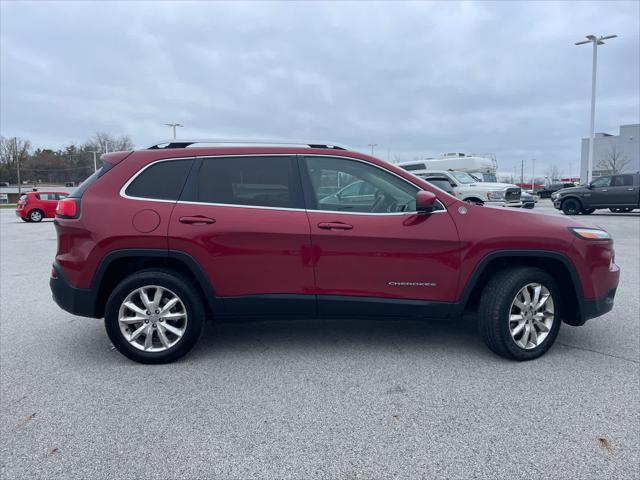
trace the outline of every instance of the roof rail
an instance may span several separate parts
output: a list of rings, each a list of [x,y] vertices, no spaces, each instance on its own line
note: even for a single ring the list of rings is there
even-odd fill
[[[311,148],[321,148],[341,150],[348,150],[347,148],[334,143],[322,142],[315,142],[288,140],[279,140],[269,139],[265,140],[259,139],[173,139],[155,143],[146,149],[163,149],[186,148],[198,144],[215,144],[217,145],[224,144],[237,146],[242,145],[274,145],[305,146]]]

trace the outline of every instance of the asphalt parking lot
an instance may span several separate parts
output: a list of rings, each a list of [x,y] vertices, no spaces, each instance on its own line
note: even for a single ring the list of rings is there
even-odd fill
[[[622,214],[596,213],[581,220],[606,228],[614,237],[622,277],[614,311],[579,328],[563,325],[557,344],[544,358],[528,363],[514,363],[493,355],[476,335],[471,318],[455,322],[307,321],[210,326],[190,356],[172,365],[146,366],[133,363],[111,348],[101,321],[76,317],[59,309],[52,301],[48,285],[50,267],[57,245],[52,221],[35,224],[22,223],[11,210],[0,210],[1,303],[0,312],[0,450],[2,479],[154,478],[293,478],[369,479],[386,478],[637,478],[640,474],[640,300],[640,213]],[[559,215],[545,200],[533,212]]]

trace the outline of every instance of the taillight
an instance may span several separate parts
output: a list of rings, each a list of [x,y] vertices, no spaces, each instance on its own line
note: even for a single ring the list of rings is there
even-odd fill
[[[80,199],[71,198],[67,198],[58,201],[56,209],[56,216],[64,218],[77,218],[79,215],[79,203]]]

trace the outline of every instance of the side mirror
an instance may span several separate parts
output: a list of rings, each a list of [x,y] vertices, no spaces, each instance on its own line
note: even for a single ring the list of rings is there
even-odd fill
[[[430,213],[434,211],[435,207],[436,195],[431,192],[422,190],[416,193],[416,209],[417,213]]]

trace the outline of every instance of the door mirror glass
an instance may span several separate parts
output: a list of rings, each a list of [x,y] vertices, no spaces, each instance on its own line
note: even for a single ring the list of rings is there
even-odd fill
[[[419,213],[430,213],[434,211],[436,207],[435,200],[436,202],[436,195],[431,192],[427,191],[419,191],[416,195],[416,211]]]

